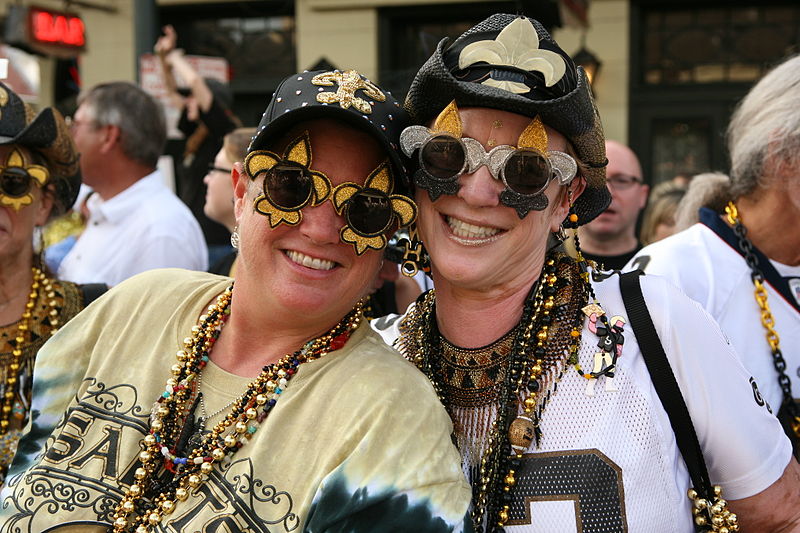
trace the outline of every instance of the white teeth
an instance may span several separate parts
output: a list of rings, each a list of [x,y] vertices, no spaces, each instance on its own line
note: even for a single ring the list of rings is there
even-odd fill
[[[291,260],[296,263],[306,267],[318,270],[332,270],[335,266],[335,262],[311,257],[296,251],[289,250],[286,253]]]
[[[497,234],[500,230],[496,228],[487,227],[470,224],[450,216],[448,216],[447,221],[454,235],[461,238],[479,238],[481,239],[491,237]]]

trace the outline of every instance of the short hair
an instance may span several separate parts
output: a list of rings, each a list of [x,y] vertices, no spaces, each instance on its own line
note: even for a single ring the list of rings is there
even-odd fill
[[[119,128],[123,153],[132,160],[150,167],[155,168],[166,144],[166,122],[162,105],[134,83],[119,81],[99,84],[93,87],[79,98],[78,105],[86,105],[93,120],[99,126],[113,125]]]
[[[780,173],[782,166],[796,162],[800,153],[800,55],[795,55],[782,63],[765,75],[750,91],[740,103],[734,113],[727,131],[728,149],[731,156],[731,193],[734,199],[752,192],[759,186],[770,186],[759,180],[767,178],[764,167],[769,157]]]
[[[243,162],[247,153],[247,149],[256,131],[255,127],[238,128],[229,133],[224,137],[223,146],[224,152],[229,161],[233,163],[239,162]]]

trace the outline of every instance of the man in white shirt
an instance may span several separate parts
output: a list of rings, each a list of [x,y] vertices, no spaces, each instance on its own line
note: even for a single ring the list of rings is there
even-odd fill
[[[176,267],[198,270],[207,269],[207,250],[200,227],[189,210],[164,184],[156,169],[157,160],[163,150],[166,139],[166,130],[163,110],[155,100],[134,84],[126,82],[112,82],[98,85],[82,96],[72,124],[72,134],[81,157],[81,169],[84,181],[96,192],[86,201],[90,214],[85,230],[60,265],[58,278],[80,283],[101,282],[114,285],[138,273],[155,268]]]

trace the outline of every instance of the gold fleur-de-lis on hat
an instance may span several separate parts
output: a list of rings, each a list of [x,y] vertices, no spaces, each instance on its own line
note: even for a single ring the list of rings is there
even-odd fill
[[[301,209],[307,205],[317,206],[327,199],[331,191],[330,182],[324,173],[309,169],[312,162],[312,154],[309,134],[306,130],[301,136],[289,143],[282,158],[273,152],[262,150],[252,152],[246,157],[244,165],[247,173],[254,179],[262,173],[266,173],[281,162],[302,167],[311,179],[312,185],[309,196],[302,204],[290,209],[281,207],[270,198],[266,191],[258,195],[254,202],[256,211],[268,217],[270,227],[275,228],[278,224],[283,223],[293,226],[299,224],[302,219]]]
[[[537,33],[529,18],[518,17],[505,27],[494,40],[483,40],[472,43],[464,47],[459,56],[459,68],[463,69],[477,62],[485,62],[491,65],[511,66],[526,71],[538,71],[544,75],[546,87],[550,87],[559,81],[566,72],[566,63],[559,54],[539,47],[540,41]],[[512,81],[487,78],[482,84],[494,87],[518,94],[528,93],[531,89],[522,83]]]
[[[356,91],[362,90],[365,95],[375,101],[383,102],[386,98],[382,91],[374,84],[354,70],[327,72],[315,75],[312,79],[312,84],[320,86],[332,86],[338,84],[337,92],[321,92],[316,95],[317,102],[329,104],[338,103],[342,108],[346,109],[352,106],[365,114],[370,114],[372,110],[370,103],[366,100],[355,95]]]

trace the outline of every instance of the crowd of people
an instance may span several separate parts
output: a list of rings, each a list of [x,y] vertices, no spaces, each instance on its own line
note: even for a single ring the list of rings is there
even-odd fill
[[[538,21],[520,15],[494,14],[453,40],[443,39],[416,74],[403,103],[354,69],[294,73],[279,83],[257,127],[240,128],[227,87],[194,73],[169,26],[155,46],[186,140],[173,192],[158,169],[168,130],[160,103],[131,82],[107,82],[84,91],[70,124],[52,107],[35,114],[12,89],[0,83],[0,330],[0,532],[402,532],[800,532],[800,382],[800,241],[793,224],[800,219],[800,56],[786,59],[756,84],[736,109],[728,130],[730,175],[712,174],[651,186],[634,151],[606,137],[587,77]],[[47,222],[70,211],[79,228],[67,238],[45,247]],[[423,292],[413,276],[427,275],[433,287]]]

